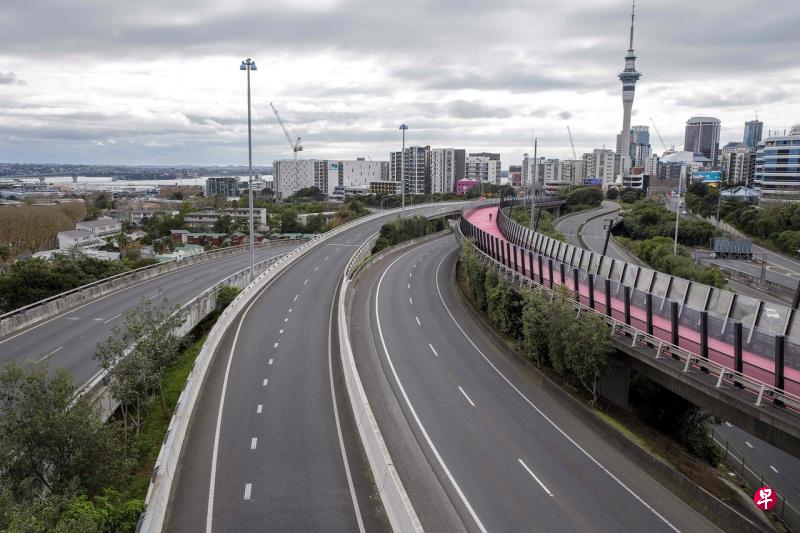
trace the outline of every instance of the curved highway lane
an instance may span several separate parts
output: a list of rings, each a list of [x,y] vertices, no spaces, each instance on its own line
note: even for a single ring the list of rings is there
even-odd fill
[[[340,373],[341,364],[331,364],[338,356],[337,328],[332,328],[335,298],[346,264],[356,248],[395,214],[354,226],[301,256],[294,264],[265,286],[238,317],[228,331],[210,367],[191,420],[178,467],[166,523],[166,531],[384,531],[389,529],[357,432]]]
[[[371,328],[380,361],[421,444],[435,459],[442,484],[466,512],[464,522],[477,531],[678,531],[712,531],[717,528],[599,438],[514,359],[496,337],[464,307],[453,281],[457,247],[451,236],[421,245],[380,264],[381,272],[372,294]]]
[[[206,289],[249,266],[249,254],[245,252],[214,259],[174,271],[119,290],[3,338],[0,338],[0,366],[12,361],[22,364],[46,363],[50,367],[67,369],[79,385],[91,378],[100,368],[93,357],[97,344],[106,340],[111,334],[113,325],[122,325],[124,313],[134,307],[141,298],[163,301],[170,307],[184,304]],[[298,245],[286,243],[273,247],[257,249],[255,255],[256,262],[289,252]]]

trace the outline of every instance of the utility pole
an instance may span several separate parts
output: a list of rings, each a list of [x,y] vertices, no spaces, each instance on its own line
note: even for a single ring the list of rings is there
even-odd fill
[[[682,164],[680,173],[679,178],[678,189],[678,193],[676,213],[675,231],[674,238],[674,243],[673,254],[677,256],[678,235],[679,229],[679,225],[681,206],[681,189],[683,177],[683,171],[686,166]]]
[[[257,70],[256,63],[250,58],[243,60],[240,66],[240,70],[247,70],[247,105],[248,127],[248,144],[249,166],[248,198],[249,208],[249,232],[250,254],[250,277],[251,281],[255,278],[254,267],[254,227],[253,204],[253,180],[252,157],[252,140],[251,115],[250,72]]]
[[[402,132],[402,140],[401,163],[401,179],[400,177],[401,185],[401,218],[405,216],[405,178],[404,171],[405,149],[405,133],[408,128],[407,124],[401,124],[399,128]]]
[[[533,174],[531,190],[531,201],[530,224],[530,229],[534,231],[535,225],[535,221],[536,217],[535,212],[536,185],[536,181],[538,177],[538,162],[537,158],[538,142],[538,138],[534,138],[534,151]]]

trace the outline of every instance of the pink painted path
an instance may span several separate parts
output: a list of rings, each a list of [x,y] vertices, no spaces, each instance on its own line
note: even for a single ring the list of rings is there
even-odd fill
[[[498,207],[477,208],[467,212],[465,216],[468,221],[489,235],[500,239],[505,254],[507,240],[497,225]],[[774,383],[774,365],[773,360],[747,350],[743,350],[743,370],[746,375],[768,384]],[[709,335],[708,340],[709,359],[732,369],[734,362],[734,346]],[[510,243],[512,266],[515,256],[519,268],[523,275],[536,280],[540,279],[538,260],[534,260],[531,266],[527,251]],[[700,332],[685,325],[679,325],[679,346],[696,354],[700,354]],[[671,343],[671,321],[653,312],[653,333],[658,338]],[[786,366],[785,371],[785,390],[790,393],[800,395],[800,370]],[[631,326],[646,332],[646,310],[631,305]],[[624,301],[612,296],[611,301],[612,317],[624,322]],[[595,290],[595,309],[604,310],[606,306],[604,291]],[[589,287],[584,283],[579,283],[579,291],[583,305],[589,305]],[[544,258],[541,276],[546,284],[550,283],[548,263]],[[554,262],[552,285],[561,285],[560,274]],[[572,278],[567,275],[566,284],[572,291]]]

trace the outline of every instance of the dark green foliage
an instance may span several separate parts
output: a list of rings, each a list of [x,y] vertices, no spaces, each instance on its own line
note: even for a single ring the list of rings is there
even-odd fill
[[[548,210],[537,210],[536,216],[537,218],[536,226],[537,232],[543,234],[560,241],[565,241],[564,235],[557,231],[554,226],[554,219],[552,214]],[[510,218],[524,227],[530,227],[530,211],[518,206],[510,210],[511,214]]]
[[[550,324],[550,302],[544,294],[538,291],[526,291],[524,295],[521,324],[522,336],[523,341],[522,348],[525,355],[538,365],[550,365],[550,359],[548,351],[548,341],[547,337]]]
[[[631,377],[630,402],[644,421],[655,428],[682,443],[695,455],[715,466],[720,461],[720,453],[709,434],[710,426],[720,422],[698,407],[679,396],[634,372]]]
[[[677,255],[673,254],[674,240],[666,237],[655,237],[641,241],[635,241],[618,236],[618,241],[631,250],[634,254],[656,270],[679,277],[720,288],[725,286],[725,278],[721,271],[714,267],[704,266],[697,264],[692,260],[690,252],[686,247],[679,245]]]
[[[645,194],[644,190],[631,188],[625,188],[619,196],[621,202],[626,203],[634,203],[640,199],[644,198]]]
[[[0,312],[7,312],[77,287],[130,270],[128,266],[119,261],[105,261],[87,257],[81,254],[75,254],[74,256],[56,255],[51,262],[40,259],[21,260],[14,263],[4,272],[0,272]]]
[[[619,192],[617,188],[615,187],[610,187],[607,192],[605,197],[609,200],[616,200],[619,196]]]
[[[305,229],[306,233],[319,233],[323,231],[325,226],[326,222],[324,215],[319,214],[308,217],[308,221]]]
[[[675,214],[653,201],[645,200],[635,203],[630,210],[625,212],[623,222],[615,227],[614,233],[636,240],[644,240],[659,236],[664,237],[674,237]],[[708,246],[710,239],[718,233],[712,225],[706,222],[692,219],[682,219],[680,223],[678,239],[680,243],[689,246]]]
[[[316,185],[298,190],[287,198],[287,201],[291,202],[316,201],[322,201],[325,199],[325,195]]]
[[[375,245],[371,253],[376,253],[390,246],[412,239],[421,237],[444,229],[444,224],[443,219],[439,219],[429,220],[425,217],[421,215],[416,215],[411,217],[400,219],[383,225]]]
[[[487,307],[486,280],[487,268],[485,264],[477,258],[475,250],[472,244],[467,243],[462,246],[461,263],[466,273],[470,291],[474,299],[479,310],[485,311]]]
[[[487,283],[487,313],[490,319],[502,333],[517,338],[520,334],[522,299],[505,279],[500,279],[493,287],[489,288]]]
[[[603,198],[603,194],[601,189],[594,187],[574,187],[566,193],[565,198],[567,205],[568,212],[573,212],[601,206]]]
[[[216,305],[217,309],[222,310],[226,308],[238,295],[242,291],[238,288],[230,285],[225,285],[219,289],[217,296],[217,301]]]

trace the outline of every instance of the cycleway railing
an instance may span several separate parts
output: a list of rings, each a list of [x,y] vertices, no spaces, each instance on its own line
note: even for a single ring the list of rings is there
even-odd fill
[[[668,322],[655,312],[655,299],[652,293],[642,294],[641,301],[634,299],[630,286],[622,286],[623,300],[612,297],[613,290],[620,287],[608,279],[545,255],[512,243],[471,223],[468,218],[477,209],[497,206],[497,204],[483,204],[462,210],[457,236],[471,239],[481,258],[518,285],[545,291],[552,296],[557,285],[566,287],[573,296],[572,303],[579,313],[595,313],[603,317],[614,336],[625,335],[632,339],[631,346],[652,347],[654,359],[671,358],[681,362],[685,372],[695,369],[714,374],[717,388],[727,383],[752,393],[754,406],[762,407],[768,398],[776,405],[790,407],[786,411],[795,414],[800,413],[800,397],[785,390],[781,366],[775,369],[780,380],[771,385],[766,381],[743,371],[743,342],[741,325],[735,327],[734,359],[740,368],[733,368],[709,357],[708,321],[704,322],[705,336],[680,327],[677,302],[670,302],[671,317]],[[528,235],[521,233],[523,237],[515,236],[516,242],[542,241],[543,234]],[[556,244],[548,244],[546,249],[551,250]],[[503,217],[499,217],[498,225],[502,225]]]

